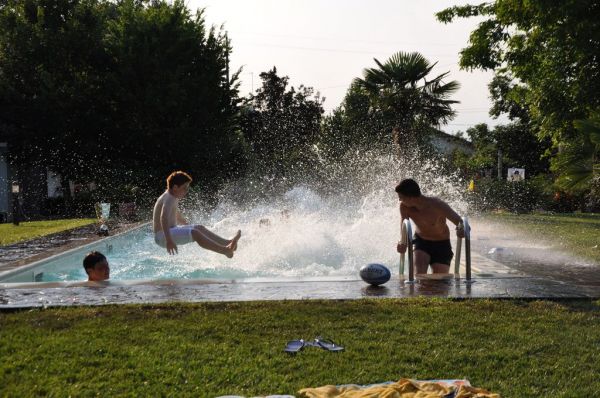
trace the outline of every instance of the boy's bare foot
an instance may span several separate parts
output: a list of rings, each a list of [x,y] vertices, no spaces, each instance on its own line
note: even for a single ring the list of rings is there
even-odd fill
[[[232,240],[231,238],[230,244],[233,251],[236,251],[237,249],[237,244],[238,242],[241,237],[241,230],[238,230],[236,234]],[[229,248],[229,245],[228,246]]]
[[[234,254],[234,251],[231,246],[232,246],[231,242],[230,244],[226,246],[226,248],[223,252],[224,255],[229,258],[232,258]]]

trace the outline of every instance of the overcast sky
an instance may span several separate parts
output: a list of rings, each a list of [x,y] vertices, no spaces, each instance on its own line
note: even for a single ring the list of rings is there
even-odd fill
[[[451,6],[469,3],[464,1],[427,0],[187,0],[190,9],[205,8],[205,18],[209,25],[224,26],[230,37],[233,50],[230,62],[231,71],[243,66],[241,95],[246,95],[260,86],[259,74],[276,66],[280,76],[289,76],[291,85],[296,87],[302,84],[313,88],[326,98],[324,105],[327,113],[339,106],[352,79],[362,76],[363,68],[376,66],[373,57],[383,62],[397,51],[420,52],[431,62],[438,62],[432,76],[450,71],[450,80],[458,80],[462,86],[453,98],[461,102],[454,107],[458,113],[455,119],[441,129],[449,133],[464,131],[472,125],[483,122],[494,125],[506,120],[493,120],[488,114],[490,103],[487,86],[492,73],[460,71],[458,65],[459,51],[466,46],[470,33],[480,21],[472,18],[445,25],[436,20],[435,13]]]

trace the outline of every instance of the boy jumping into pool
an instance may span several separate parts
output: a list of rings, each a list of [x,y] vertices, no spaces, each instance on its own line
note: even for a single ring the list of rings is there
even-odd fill
[[[202,225],[189,225],[178,209],[179,200],[187,195],[192,178],[186,173],[182,171],[175,171],[167,179],[167,189],[156,201],[153,212],[153,229],[155,236],[155,242],[160,246],[167,249],[169,254],[177,254],[177,245],[195,242],[203,248],[219,253],[232,258],[237,248],[237,243],[241,236],[240,229],[232,239],[225,239],[215,234]]]
[[[445,220],[449,220],[456,225],[456,233],[458,237],[464,237],[464,228],[461,217],[446,203],[437,197],[429,197],[422,195],[418,183],[412,179],[404,179],[395,188],[400,201],[401,224],[405,219],[410,218],[416,226],[415,235],[413,239],[414,249],[414,258],[415,274],[426,274],[429,264],[431,266],[433,273],[448,273],[453,255],[450,239],[450,233]],[[396,249],[400,253],[404,253],[408,247],[405,242],[399,242]]]

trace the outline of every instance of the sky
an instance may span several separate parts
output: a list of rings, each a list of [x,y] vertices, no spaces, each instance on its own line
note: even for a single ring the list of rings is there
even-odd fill
[[[302,85],[315,88],[325,99],[324,107],[327,114],[340,105],[352,80],[361,76],[364,68],[376,67],[373,57],[384,63],[396,51],[419,52],[432,63],[438,62],[430,75],[435,76],[450,71],[448,80],[457,80],[462,86],[452,98],[461,102],[454,106],[458,116],[440,129],[448,133],[455,134],[479,123],[487,123],[492,126],[506,122],[506,119],[492,119],[488,114],[491,103],[487,86],[492,78],[492,72],[459,70],[459,51],[467,45],[470,32],[475,29],[480,19],[461,19],[446,25],[436,21],[435,13],[451,6],[470,3],[465,1],[427,0],[194,0],[188,0],[187,7],[193,10],[204,7],[206,23],[218,27],[222,26],[228,33],[233,50],[230,60],[230,69],[234,71],[242,67],[240,95],[244,96],[260,87],[259,74],[276,66],[279,76],[288,76],[290,85],[296,87]]]

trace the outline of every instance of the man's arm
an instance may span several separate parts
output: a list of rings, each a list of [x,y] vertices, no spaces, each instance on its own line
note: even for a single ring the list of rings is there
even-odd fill
[[[462,219],[447,203],[443,202],[442,207],[445,217],[449,220],[456,225],[456,232],[458,237],[463,238],[464,236],[464,227]]]
[[[163,201],[160,219],[161,223],[161,227],[165,236],[166,244],[168,253],[171,254],[177,253],[177,247],[172,238],[170,234],[170,230],[171,226],[169,222],[169,213],[172,209],[172,207],[176,205],[174,201],[167,194]]]

